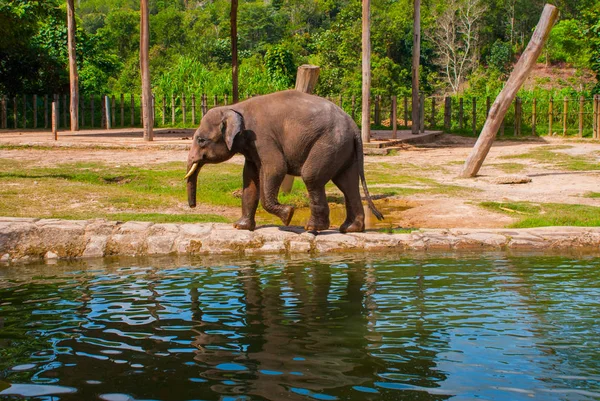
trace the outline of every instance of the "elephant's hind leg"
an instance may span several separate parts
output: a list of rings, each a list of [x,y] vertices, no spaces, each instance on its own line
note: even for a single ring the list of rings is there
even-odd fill
[[[353,162],[348,168],[344,169],[334,177],[332,181],[344,194],[347,218],[340,227],[340,232],[344,233],[349,232],[363,232],[365,229],[364,219],[365,221],[364,208],[361,201],[359,186],[359,174],[357,162]]]
[[[242,209],[242,217],[234,223],[234,227],[241,230],[248,230],[253,231],[255,228],[255,215],[259,200],[259,175],[257,167],[253,163],[246,161],[244,166],[243,175]]]

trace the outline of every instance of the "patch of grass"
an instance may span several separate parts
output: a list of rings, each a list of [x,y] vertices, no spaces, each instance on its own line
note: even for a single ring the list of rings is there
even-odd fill
[[[600,193],[598,192],[590,192],[584,195],[587,198],[600,198]]]
[[[383,228],[376,230],[379,232],[389,234],[408,234],[418,230],[419,229],[409,228],[401,228],[399,227],[395,228],[389,227],[385,227],[387,228]]]
[[[559,204],[549,203],[539,204],[535,204],[527,202],[482,202],[481,206],[494,211],[508,214],[520,220],[510,226],[516,228],[526,228],[550,226],[576,226],[593,227],[600,226],[600,207],[596,207],[583,205]]]
[[[574,156],[566,154],[562,152],[556,152],[555,150],[567,149],[571,146],[563,145],[557,146],[545,146],[537,148],[529,152],[517,155],[504,156],[503,159],[531,159],[541,163],[554,165],[559,168],[571,171],[591,171],[600,170],[600,163],[589,157],[583,156]]]
[[[516,163],[499,163],[490,165],[506,173],[513,174],[519,173],[523,171],[526,167],[524,164]]]

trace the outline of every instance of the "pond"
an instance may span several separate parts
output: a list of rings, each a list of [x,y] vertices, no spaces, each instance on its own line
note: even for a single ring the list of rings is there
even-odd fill
[[[496,254],[344,255],[324,257],[271,257],[236,259],[120,259],[58,263],[53,265],[0,266],[0,399],[27,398],[37,400],[414,400],[474,399],[501,400],[600,400],[600,256],[560,256]]]

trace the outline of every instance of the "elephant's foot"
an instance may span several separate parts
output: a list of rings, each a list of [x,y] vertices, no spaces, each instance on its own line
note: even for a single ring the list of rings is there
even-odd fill
[[[245,230],[254,231],[256,224],[254,220],[247,217],[242,217],[234,223],[234,227],[237,229],[241,230]]]
[[[285,226],[289,225],[293,217],[295,211],[294,207],[287,205],[283,205],[285,206],[282,206],[280,210],[281,210],[277,215],[281,220]]]
[[[356,232],[365,232],[364,216],[359,216],[361,217],[356,217],[353,221],[349,221],[347,220],[341,225],[339,229],[341,233]]]
[[[312,216],[311,216],[305,227],[305,230],[310,231],[321,231],[329,229],[330,225],[330,222],[328,217],[319,219]]]

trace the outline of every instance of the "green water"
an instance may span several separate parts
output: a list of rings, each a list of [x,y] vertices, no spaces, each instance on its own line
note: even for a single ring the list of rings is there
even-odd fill
[[[408,400],[600,400],[600,257],[511,256],[502,254],[452,256],[362,255],[293,259],[278,257],[239,260],[199,259],[115,260],[20,266],[0,266],[0,400],[21,397],[37,400]]]

